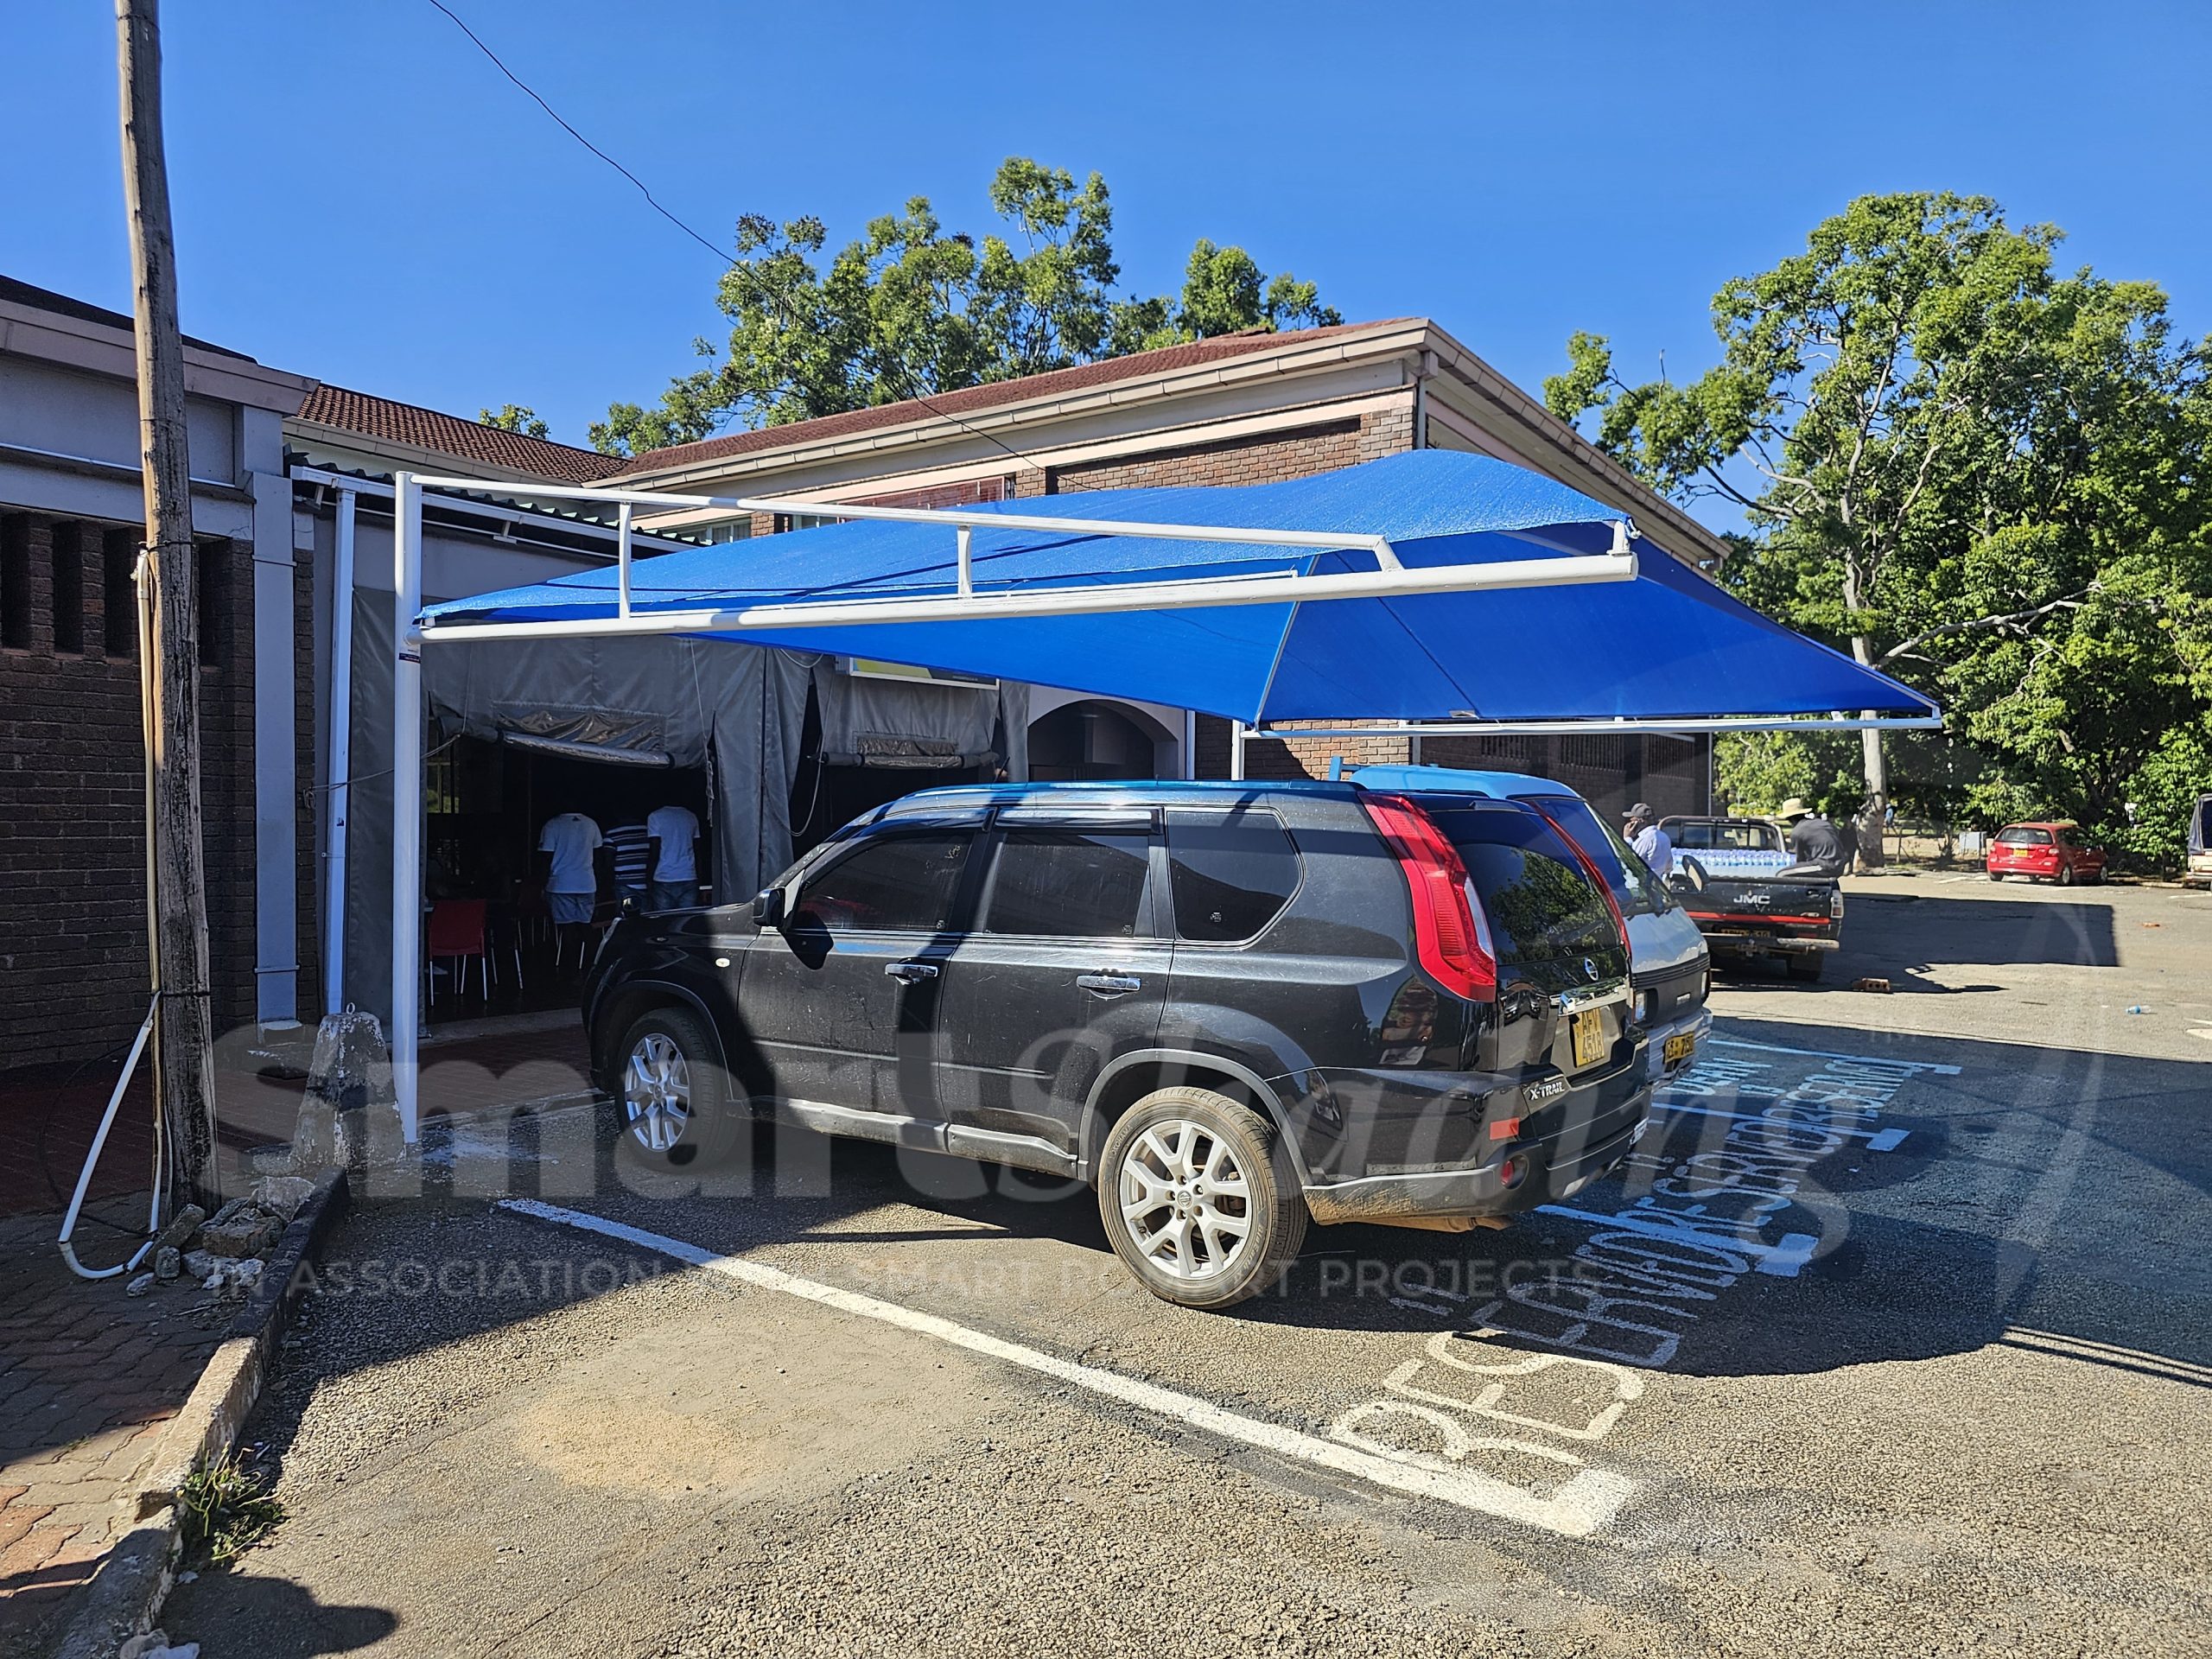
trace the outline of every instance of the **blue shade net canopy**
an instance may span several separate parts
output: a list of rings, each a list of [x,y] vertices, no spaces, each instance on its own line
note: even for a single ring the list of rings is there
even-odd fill
[[[1406,721],[1651,720],[1854,713],[1922,717],[1937,712],[1921,695],[1753,612],[1640,536],[1633,581],[1311,601],[1030,617],[774,626],[772,614],[715,638],[897,662],[1192,709],[1248,722],[1354,719]],[[976,594],[1236,576],[1374,570],[1375,555],[994,526],[995,513],[1060,513],[1085,519],[1383,536],[1408,569],[1607,554],[1624,515],[1567,486],[1501,461],[1423,449],[1303,480],[1255,486],[1092,492],[971,507]],[[805,531],[657,556],[632,565],[632,614],[772,607],[804,601],[946,597],[957,593],[955,535],[946,523],[849,521]],[[426,639],[456,623],[613,620],[618,576],[611,568],[439,605],[423,613]]]

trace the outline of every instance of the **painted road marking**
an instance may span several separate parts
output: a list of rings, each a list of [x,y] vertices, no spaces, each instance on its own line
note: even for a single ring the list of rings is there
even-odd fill
[[[1664,1113],[1681,1113],[1755,1123],[1783,1122],[1756,1113],[1740,1113],[1659,1101],[1655,1103],[1658,1110]],[[1873,1131],[1824,1127],[1824,1132],[1841,1135],[1863,1136],[1867,1140],[1869,1150],[1884,1151],[1893,1149],[1906,1138],[1908,1131],[1891,1128]]]
[[[1828,1051],[1815,1050],[1744,1040],[1714,1038],[1710,1039],[1714,1046],[1748,1049],[1849,1062],[1951,1076],[1961,1075],[1961,1069],[1959,1065]]]
[[[1437,1458],[1348,1445],[1227,1410],[1201,1398],[1072,1361],[922,1312],[590,1214],[527,1198],[508,1198],[494,1206],[620,1240],[756,1287],[794,1297],[923,1335],[1070,1384],[1235,1442],[1348,1475],[1391,1491],[1440,1502],[1570,1537],[1588,1537],[1609,1522],[1628,1500],[1635,1483],[1612,1471],[1581,1467],[1545,1497]]]
[[[1786,1233],[1772,1245],[1720,1225],[1709,1230],[1696,1226],[1644,1219],[1633,1211],[1617,1214],[1587,1211],[1560,1205],[1538,1205],[1536,1212],[1589,1223],[1607,1230],[1624,1230],[1660,1239],[1691,1238],[1753,1260],[1756,1272],[1770,1276],[1796,1277],[1809,1262],[1820,1242],[1816,1236],[1802,1233]]]

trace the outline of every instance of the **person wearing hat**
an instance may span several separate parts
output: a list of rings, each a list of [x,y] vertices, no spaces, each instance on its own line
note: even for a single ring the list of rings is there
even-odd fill
[[[1625,829],[1631,847],[1653,874],[1662,880],[1672,873],[1675,861],[1672,841],[1657,824],[1653,810],[1648,803],[1637,802],[1625,814]]]
[[[1835,826],[1797,797],[1783,802],[1776,816],[1789,828],[1789,846],[1797,863],[1820,866],[1827,874],[1840,875],[1847,861]]]

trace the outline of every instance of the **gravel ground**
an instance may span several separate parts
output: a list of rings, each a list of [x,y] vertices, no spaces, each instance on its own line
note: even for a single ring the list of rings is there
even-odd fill
[[[646,1249],[450,1196],[365,1206],[346,1222],[251,1432],[279,1456],[289,1521],[239,1567],[182,1586],[163,1622],[213,1658],[289,1653],[735,1655],[1945,1653],[2182,1654],[2209,1651],[2212,1271],[2206,1268],[2212,1007],[2199,1002],[2212,900],[2141,889],[2065,894],[1890,878],[1857,896],[1850,967],[1892,977],[1892,997],[1732,977],[1719,994],[1723,1039],[1639,1171],[1501,1235],[1319,1230],[1284,1293],[1226,1316],[1185,1313],[1144,1296],[1114,1263],[1087,1202],[1021,1202],[959,1166],[852,1146],[763,1151],[760,1197],[656,1190],[603,1163],[588,1193],[556,1201],[1205,1400],[1256,1422],[1339,1439],[1544,1500],[1580,1479],[1618,1496],[1588,1537],[1396,1491],[1220,1436],[918,1332],[677,1263]],[[1885,1076],[1878,1116],[1830,1105],[1829,1134],[1731,1265],[1607,1225],[1699,1159],[1734,1156],[1735,1114],[1866,1087]],[[1573,1329],[1561,1274],[1624,1301]],[[575,1162],[516,1178],[574,1194]]]

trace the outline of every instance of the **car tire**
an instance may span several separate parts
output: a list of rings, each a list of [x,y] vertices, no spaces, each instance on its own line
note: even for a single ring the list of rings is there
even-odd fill
[[[735,1105],[718,1042],[702,1018],[690,1009],[671,1006],[651,1009],[631,1022],[614,1052],[610,1089],[623,1120],[624,1154],[661,1170],[683,1171],[709,1168],[727,1157],[747,1116]]]
[[[1259,1113],[1213,1090],[1193,1085],[1158,1090],[1134,1103],[1114,1125],[1101,1153],[1096,1185],[1101,1217],[1114,1252],[1147,1289],[1166,1301],[1197,1309],[1221,1309],[1272,1289],[1302,1248],[1309,1217],[1294,1170],[1274,1125]]]
[[[1792,980],[1802,982],[1817,982],[1822,977],[1825,963],[1825,957],[1816,954],[1802,954],[1790,957],[1787,961],[1787,972]]]
[[[2003,874],[1999,872],[1993,870],[1988,872],[1988,879],[1993,882],[2001,882],[2004,879]]]
[[[2056,884],[2062,887],[2069,887],[2074,884],[2075,878],[2073,866],[2069,863],[2062,863],[2056,878]]]

